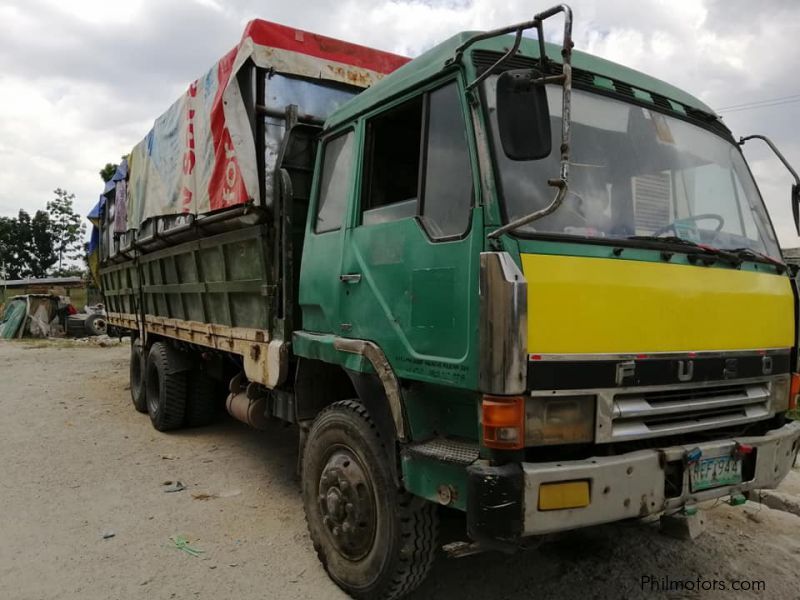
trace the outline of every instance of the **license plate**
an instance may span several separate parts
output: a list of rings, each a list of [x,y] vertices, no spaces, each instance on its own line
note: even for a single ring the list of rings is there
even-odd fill
[[[736,484],[742,482],[742,460],[728,456],[702,459],[690,465],[689,470],[690,487],[692,492],[696,492],[718,487]]]

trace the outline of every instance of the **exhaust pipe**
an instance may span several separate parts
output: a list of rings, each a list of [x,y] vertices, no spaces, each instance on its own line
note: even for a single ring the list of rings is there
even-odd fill
[[[266,413],[269,406],[269,397],[261,387],[251,382],[247,384],[243,391],[241,385],[243,377],[241,373],[230,381],[230,392],[226,400],[226,411],[235,418],[258,430],[266,430],[269,419]]]

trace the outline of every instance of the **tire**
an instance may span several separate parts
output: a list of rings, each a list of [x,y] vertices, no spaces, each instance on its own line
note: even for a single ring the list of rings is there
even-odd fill
[[[148,413],[147,404],[145,378],[146,364],[143,347],[140,339],[137,338],[132,340],[131,345],[130,368],[130,389],[132,401],[135,408],[138,412],[144,413]]]
[[[66,320],[66,335],[72,337],[80,338],[86,336],[85,319],[78,317],[69,316]]]
[[[159,431],[166,431],[176,429],[182,426],[184,421],[187,390],[187,371],[177,370],[178,362],[177,351],[163,342],[156,342],[152,346],[148,355],[146,374],[146,388],[147,410],[154,428]]]
[[[404,596],[416,588],[425,578],[433,561],[437,544],[438,526],[436,506],[397,488],[387,461],[384,443],[365,407],[355,400],[344,400],[333,404],[321,412],[311,427],[304,449],[302,467],[302,493],[309,533],[319,558],[332,580],[347,593],[359,600],[391,600]]]
[[[187,387],[187,392],[185,416],[185,425],[189,427],[199,427],[208,425],[214,422],[218,416],[223,394],[220,383],[210,376],[200,365],[190,372]]]
[[[106,334],[107,330],[107,322],[104,315],[94,314],[87,317],[84,322],[84,328],[87,335],[94,336]]]

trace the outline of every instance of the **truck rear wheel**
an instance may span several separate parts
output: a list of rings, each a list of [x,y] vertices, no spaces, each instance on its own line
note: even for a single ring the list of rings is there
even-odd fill
[[[130,389],[133,405],[138,412],[144,413],[148,412],[147,405],[145,379],[145,359],[143,347],[140,338],[132,339],[131,345],[130,368]]]
[[[190,427],[199,427],[211,424],[218,416],[221,405],[222,393],[220,384],[204,370],[198,367],[190,372],[187,391],[185,417],[185,424]]]
[[[434,558],[438,529],[435,506],[398,488],[386,460],[384,443],[365,407],[357,401],[347,400],[333,403],[318,416],[311,428],[304,448],[302,484],[304,507],[310,535],[319,558],[329,575],[345,592],[360,600],[400,598],[415,589],[424,579]]]
[[[148,355],[146,375],[146,388],[147,408],[153,427],[161,432],[178,428],[183,424],[186,400],[186,372],[178,368],[179,359],[176,355],[178,351],[172,348],[163,342],[156,342],[152,346]]]

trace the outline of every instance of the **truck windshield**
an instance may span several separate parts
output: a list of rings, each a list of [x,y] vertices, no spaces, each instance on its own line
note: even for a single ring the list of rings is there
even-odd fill
[[[780,259],[779,248],[760,196],[738,148],[715,134],[689,122],[641,107],[595,94],[574,90],[572,97],[572,123],[569,192],[562,205],[552,214],[514,230],[514,235],[558,234],[594,238],[631,239],[650,237],[679,238],[724,249],[748,249]],[[561,120],[561,88],[553,86],[547,88],[554,148],[547,159],[520,162],[508,158],[503,151],[497,131],[495,86],[497,77],[493,75],[485,83],[485,95],[506,222],[519,218],[544,207],[553,199],[556,190],[545,183],[559,172],[558,153]]]

